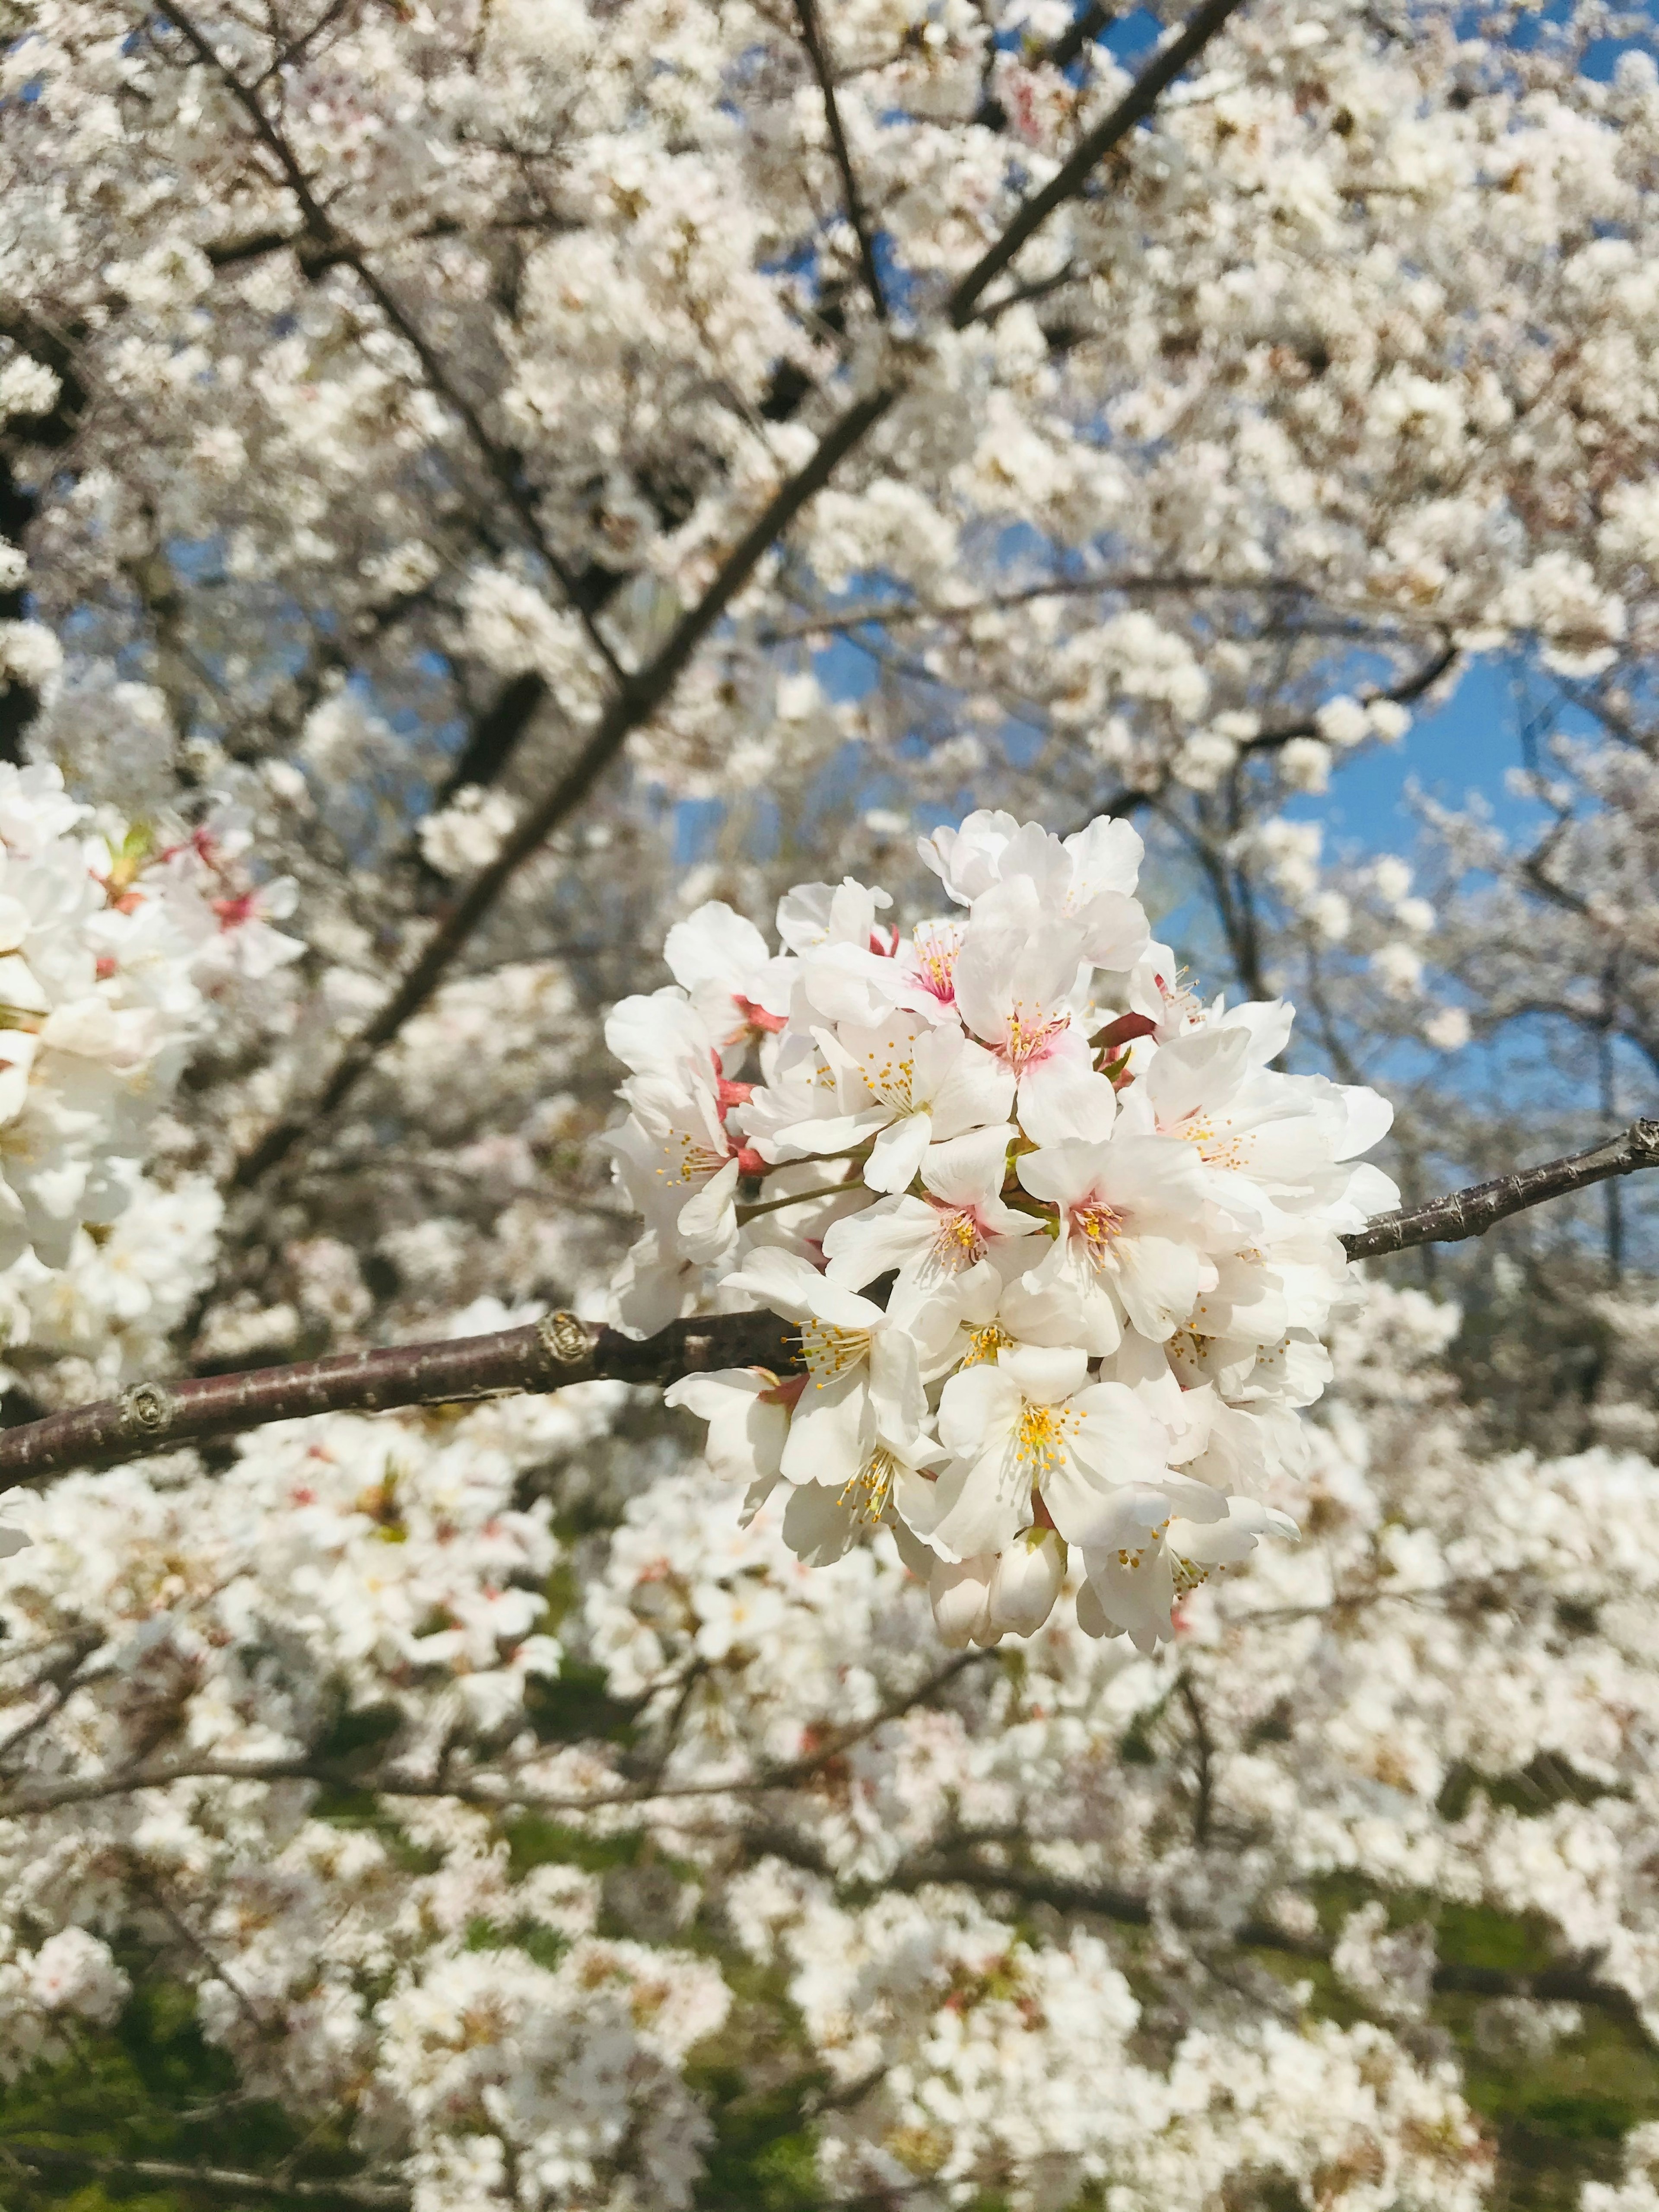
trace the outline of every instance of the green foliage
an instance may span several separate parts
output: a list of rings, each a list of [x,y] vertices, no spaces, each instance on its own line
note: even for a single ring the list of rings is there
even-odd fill
[[[275,2105],[241,2094],[231,2059],[205,2042],[196,2023],[194,1993],[175,1981],[144,1972],[145,1960],[129,1952],[121,1960],[135,1983],[135,1993],[116,2025],[106,2032],[80,2031],[70,2057],[36,2067],[0,2093],[0,2148],[24,2159],[34,2146],[118,2160],[154,2160],[270,2172],[305,2142],[299,2172],[316,2179],[349,2172],[355,2163],[344,2142],[332,2130],[303,2131]],[[32,2179],[21,2167],[12,2167],[0,2183],[5,2212],[100,2212],[118,2203],[128,2212],[197,2212],[198,2206],[224,2202],[175,2188],[64,2176]]]

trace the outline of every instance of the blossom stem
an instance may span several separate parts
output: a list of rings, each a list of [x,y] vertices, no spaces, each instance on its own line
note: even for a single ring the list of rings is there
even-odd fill
[[[857,1189],[858,1185],[832,1184],[816,1187],[805,1191],[775,1199],[739,1206],[735,1210],[740,1225],[777,1211],[824,1199],[846,1195],[849,1188]]]

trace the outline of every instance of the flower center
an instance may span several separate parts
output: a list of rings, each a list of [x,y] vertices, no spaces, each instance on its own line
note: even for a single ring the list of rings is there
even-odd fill
[[[954,1002],[954,969],[963,942],[961,930],[946,925],[918,927],[913,933],[917,966],[917,979],[923,989],[946,1006]]]
[[[969,1348],[959,1364],[963,1368],[994,1360],[1001,1349],[1012,1344],[1015,1340],[994,1322],[969,1332]]]
[[[948,1206],[938,1200],[930,1200],[939,1217],[939,1225],[933,1240],[933,1258],[937,1265],[951,1274],[974,1265],[983,1257],[989,1242],[973,1207]]]
[[[1123,1231],[1121,1216],[1111,1206],[1098,1200],[1091,1200],[1072,1211],[1073,1231],[1083,1239],[1084,1250],[1096,1269],[1104,1265],[1111,1252],[1112,1246]]]
[[[848,1480],[839,1496],[837,1504],[852,1506],[860,1516],[872,1523],[882,1520],[898,1462],[887,1447],[878,1444],[855,1475]]]
[[[701,1176],[711,1175],[725,1165],[730,1151],[715,1152],[707,1139],[696,1133],[683,1131],[669,1131],[661,1140],[661,1150],[666,1164],[657,1167],[656,1174],[672,1184],[684,1184]]]
[[[1003,1059],[1018,1069],[1030,1065],[1047,1055],[1054,1038],[1069,1026],[1069,1014],[1062,1013],[1056,1017],[1045,1015],[1040,1009],[1028,1010],[1017,1004],[1009,1013],[1000,1048]]]
[[[800,1340],[808,1370],[816,1388],[823,1388],[867,1359],[871,1340],[869,1331],[843,1328],[811,1319],[801,1325]]]
[[[1225,1170],[1243,1170],[1247,1166],[1244,1142],[1228,1121],[1219,1126],[1202,1109],[1196,1110],[1164,1133],[1176,1136],[1194,1144],[1206,1164]]]
[[[866,1055],[864,1065],[864,1079],[872,1091],[884,1103],[906,1115],[913,1111],[914,1047],[908,1053],[890,1045]]]
[[[1068,1439],[1079,1433],[1087,1415],[1067,1407],[1038,1405],[1026,1400],[1023,1406],[1016,1431],[1015,1450],[1020,1465],[1038,1486],[1062,1466],[1067,1455]]]

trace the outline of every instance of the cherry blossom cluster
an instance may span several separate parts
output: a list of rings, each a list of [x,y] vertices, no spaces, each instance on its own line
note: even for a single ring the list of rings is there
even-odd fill
[[[242,978],[263,980],[303,949],[272,925],[292,908],[292,884],[255,884],[246,870],[250,832],[233,814],[171,839],[77,804],[55,767],[0,765],[0,1271],[27,1259],[37,1269],[61,1270],[70,1263],[82,1224],[109,1224],[134,1195],[154,1117],[166,1104],[191,1045],[208,1024],[213,1001]]]
[[[747,1484],[746,1514],[783,1485],[785,1536],[805,1561],[831,1563],[872,1525],[888,1524],[930,1589],[939,1632],[957,1645],[1034,1633],[1049,1615],[1076,1546],[1087,1576],[1079,1618],[1093,1634],[1128,1633],[1142,1649],[1171,1635],[1172,1603],[1272,1533],[1297,1533],[1266,1495],[1301,1449],[1297,1413],[1318,1397],[1329,1371],[1321,1337],[1344,1283],[1340,1233],[1398,1201],[1387,1178],[1357,1158],[1387,1130],[1390,1109],[1373,1091],[1279,1070],[1292,1018],[1285,1004],[1200,1004],[1134,898],[1143,844],[1127,824],[1102,817],[1066,839],[984,811],[921,845],[956,910],[900,930],[885,893],[852,881],[798,886],[778,907],[779,953],[729,907],[708,903],[669,933],[665,953],[676,983],[615,1007],[606,1040],[628,1068],[625,1120],[607,1139],[622,1185],[647,1222],[617,1285],[623,1323],[648,1329],[708,1295],[776,1313],[799,1331],[805,1375],[750,1369],[684,1378],[667,1395],[708,1422],[710,1461]]]

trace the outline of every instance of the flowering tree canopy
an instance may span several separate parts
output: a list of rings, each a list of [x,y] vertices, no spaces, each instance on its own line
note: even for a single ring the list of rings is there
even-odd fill
[[[0,2162],[9,2204],[320,2203],[433,2212],[707,2207],[1366,2212],[1659,2206],[1659,1530],[1655,1073],[1659,1070],[1659,83],[1648,19],[1609,11],[1236,0],[1117,16],[1097,0],[0,0]],[[1506,779],[1441,738],[1451,697],[1515,729]],[[1408,821],[1377,767],[1415,725]]]

